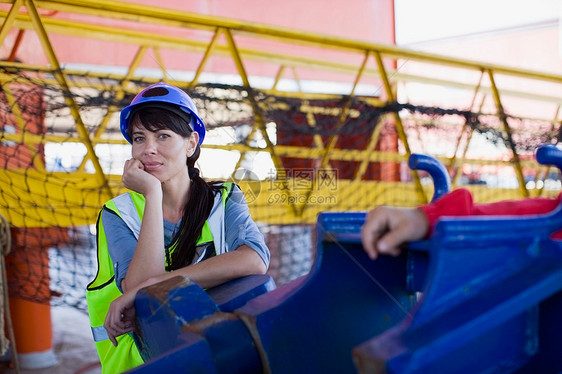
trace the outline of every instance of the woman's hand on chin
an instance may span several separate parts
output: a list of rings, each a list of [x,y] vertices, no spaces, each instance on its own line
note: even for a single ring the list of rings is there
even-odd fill
[[[122,177],[122,181],[125,187],[129,189],[140,193],[146,196],[148,194],[152,191],[161,191],[161,182],[154,176],[146,171],[142,162],[136,159],[132,158],[125,162],[124,169]]]

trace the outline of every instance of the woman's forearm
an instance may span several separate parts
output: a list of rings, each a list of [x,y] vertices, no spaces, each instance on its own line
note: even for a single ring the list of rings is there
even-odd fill
[[[173,272],[174,275],[182,275],[187,277],[203,288],[213,287],[244,276],[252,274],[264,274],[267,270],[266,266],[260,256],[254,250],[244,244],[236,250],[212,257],[199,263],[179,269]]]
[[[156,191],[152,196],[146,196],[146,203],[142,223],[136,248],[125,278],[122,283],[123,292],[135,287],[147,279],[161,275],[165,272],[165,257],[163,253],[164,247],[163,217],[161,191]]]

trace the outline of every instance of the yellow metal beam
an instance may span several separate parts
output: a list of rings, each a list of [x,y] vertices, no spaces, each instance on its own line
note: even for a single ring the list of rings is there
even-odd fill
[[[374,54],[376,61],[383,83],[387,97],[387,102],[392,102],[395,98],[388,76],[385,71],[385,69],[381,54],[377,52]],[[407,136],[403,127],[402,120],[397,112],[394,112],[395,125],[398,133],[398,136],[404,146],[407,158],[411,157],[411,152]],[[418,196],[422,203],[427,203],[427,198],[423,192],[423,188],[418,174],[416,170],[411,170],[411,171]]]
[[[23,0],[17,0],[13,2],[13,3],[7,15],[3,21],[2,25],[0,29],[0,45],[3,45],[6,37],[12,26],[19,11],[19,9],[23,4]]]
[[[220,35],[221,29],[217,28],[214,33],[212,37],[210,42],[209,42],[202,59],[199,64],[195,72],[194,78],[193,78],[189,86],[195,86],[198,82],[200,76],[205,68],[206,64],[214,50],[217,44],[217,41]]]
[[[23,144],[29,151],[32,158],[33,166],[39,170],[44,170],[44,164],[39,156],[38,158],[39,152],[38,145],[42,143],[41,137],[39,135],[36,143],[30,143],[27,138],[28,133],[27,129],[28,124],[24,120],[22,111],[20,106],[13,94],[10,84],[5,84],[1,87],[6,100],[11,109],[19,133],[23,139],[20,144]]]
[[[320,168],[324,168],[328,166],[330,159],[330,155],[332,150],[334,149],[339,137],[338,133],[344,124],[345,121],[348,116],[355,90],[357,85],[361,78],[366,66],[369,56],[369,52],[366,52],[363,58],[363,61],[356,74],[353,86],[351,91],[345,100],[341,108],[338,108],[339,113],[338,118],[336,124],[336,132],[328,141],[328,145],[324,148],[320,164]]]
[[[526,182],[523,173],[519,156],[513,140],[511,129],[509,124],[501,102],[500,96],[495,83],[494,74],[491,70],[487,70],[492,89],[494,101],[496,105],[498,116],[503,126],[506,135],[507,145],[512,151],[513,165],[519,184],[519,188],[523,197],[529,197],[529,193],[526,187]]]
[[[326,147],[322,147],[322,157],[320,161],[319,169],[323,169],[327,168],[330,162],[331,154],[332,151],[335,147],[339,138],[338,134],[348,117],[351,105],[352,105],[355,90],[362,76],[369,58],[369,50],[364,55],[362,63],[357,72],[354,81],[351,91],[346,98],[343,104],[339,110],[339,115],[337,119],[335,134],[331,136]],[[306,194],[307,200],[316,188],[317,186],[318,178],[314,178],[310,187]],[[302,209],[306,209],[308,205],[303,204]],[[314,139],[318,142],[318,138]]]
[[[42,24],[40,16],[36,8],[33,0],[24,0],[24,4],[29,13],[32,22],[37,33],[42,46],[53,69],[54,74],[57,80],[64,92],[71,93],[70,88],[64,75],[62,74],[59,62],[50,42],[48,35]],[[96,178],[100,183],[101,188],[107,191],[108,196],[112,196],[112,192],[102,168],[96,155],[87,130],[83,122],[78,108],[72,97],[65,95],[65,101],[72,114],[79,134],[82,142],[86,146],[88,154],[96,171]]]
[[[365,149],[365,153],[371,153],[375,152],[375,148],[378,143],[384,124],[380,119],[378,125],[375,126],[371,135],[368,143]],[[353,179],[354,181],[359,183],[362,179],[369,165],[369,159],[370,158],[366,157],[361,160],[358,168],[357,169]]]
[[[172,12],[168,9],[114,1],[37,1],[40,7],[46,9],[115,18],[138,22],[150,22],[174,27],[195,28],[202,25],[207,30],[214,30],[219,27],[234,31],[248,33],[258,38],[274,36],[287,42],[296,43],[308,43],[325,48],[343,49],[359,53],[367,51],[377,51],[386,57],[407,59],[411,61],[426,62],[480,71],[485,70],[492,70],[496,73],[533,79],[560,82],[559,75],[478,62],[409,50],[387,45],[376,44],[281,28],[178,11]],[[47,29],[56,32],[85,37],[98,37],[105,38],[107,34],[112,34],[114,40],[139,44],[143,42],[155,43],[159,40],[175,40],[164,35],[144,34],[123,29],[118,32],[115,28],[106,27],[85,23],[78,23],[45,17],[44,22]],[[182,43],[172,42],[178,49]],[[204,44],[200,44],[199,48],[206,48]],[[12,1],[3,0],[4,3],[12,3]],[[27,17],[22,15],[21,21]]]
[[[377,51],[386,57],[406,59],[464,68],[480,71],[485,70],[491,70],[498,74],[503,74],[528,78],[560,82],[559,75],[480,62],[409,50],[390,45],[372,43],[278,27],[187,12],[158,7],[108,0],[51,0],[36,2],[40,8],[73,13],[85,14],[100,17],[127,20],[142,23],[146,22],[178,27],[200,28],[206,30],[213,30],[217,27],[228,29],[232,32],[248,34],[263,38],[273,38],[292,43],[303,44],[356,51],[360,53],[367,50]],[[13,3],[9,0],[0,0],[0,3]]]
[[[276,154],[273,143],[272,143],[266,130],[265,122],[262,111],[257,102],[254,91],[249,81],[248,76],[244,67],[243,62],[232,34],[229,30],[223,30],[229,45],[235,63],[243,83],[248,91],[248,98],[253,109],[254,113],[254,119],[255,125],[254,125],[261,134],[266,144],[266,146],[270,153],[273,162],[276,169],[279,170],[283,168],[281,160]]]
[[[208,42],[154,34],[130,30],[48,18],[44,19],[45,28],[50,32],[88,38],[96,38],[118,42],[142,45],[149,45],[161,48],[169,48],[178,50],[203,52],[209,47]],[[305,58],[243,48],[239,48],[240,55],[245,59],[253,59],[259,61],[270,61],[281,62],[286,65],[320,69],[351,74],[355,74],[357,67],[349,64]],[[448,81],[425,77],[414,76],[398,72],[388,71],[388,75],[395,81],[406,81],[417,82],[469,89],[473,89],[473,85],[460,82]],[[532,72],[525,70],[499,67],[496,72],[534,79],[562,82],[562,77],[557,75]],[[540,101],[550,101],[562,104],[562,98],[524,92],[502,90],[498,88],[502,95],[534,98]],[[492,68],[489,64],[473,65],[464,60],[454,60],[457,65],[465,63],[465,67],[481,71],[486,68]],[[16,27],[33,28],[26,15],[19,15],[16,20]],[[215,48],[215,54],[223,56],[229,54],[228,46],[218,45]],[[424,54],[420,61],[429,61],[439,65],[441,59],[431,60],[432,55]],[[365,76],[378,76],[379,72],[375,69],[365,68]],[[377,45],[369,44],[370,49],[357,50],[357,54],[370,50],[378,50]],[[409,56],[410,51],[404,50],[404,56],[414,62],[413,56]],[[483,91],[491,92],[491,87],[482,87]]]
[[[71,226],[92,224],[96,220],[100,207],[105,203],[107,198],[99,189],[96,181],[81,174],[57,173],[44,173],[33,169],[17,170],[0,169],[0,182],[3,187],[0,196],[0,213],[7,218],[12,225],[22,227]],[[337,189],[332,186],[324,186],[316,189],[305,199],[304,195],[291,194],[272,188],[271,181],[252,182],[240,180],[239,185],[243,191],[250,189],[257,192],[255,200],[249,203],[250,212],[255,221],[273,224],[315,224],[317,214],[322,211],[363,211],[371,209],[375,205],[384,204],[406,206],[416,206],[421,203],[417,198],[416,187],[410,183],[363,181],[359,184],[347,180],[337,181]],[[500,199],[520,199],[517,189],[495,189],[476,186],[467,186],[477,201],[486,202],[496,201]],[[126,190],[121,185],[119,176],[111,176],[109,182],[116,193],[122,193]],[[308,203],[307,209],[300,215],[295,214],[290,204]],[[425,186],[424,193],[428,197],[432,196],[433,191],[431,186]],[[555,197],[559,191],[545,191],[544,196]],[[44,181],[48,175],[49,183],[29,183],[29,181]],[[290,185],[299,181],[285,180],[286,184]],[[27,190],[24,194],[20,186],[26,186]]]
[[[268,145],[264,149],[238,144],[204,147],[245,152],[267,152],[271,155],[277,168],[282,171],[280,157],[322,159],[325,166],[332,160],[352,160],[360,163],[354,181],[343,181],[336,192],[319,196],[314,179],[305,195],[289,189],[288,180],[281,184],[284,190],[264,194],[252,209],[266,221],[286,223],[313,222],[318,209],[366,209],[376,203],[417,204],[425,202],[430,194],[414,172],[414,185],[405,185],[406,199],[388,193],[397,189],[397,185],[380,182],[359,182],[369,162],[404,162],[410,154],[409,142],[399,115],[394,113],[399,138],[406,150],[404,154],[374,151],[382,126],[376,126],[366,150],[335,150],[335,136],[327,147],[315,137],[316,148],[274,145],[266,132],[262,110],[254,95],[257,91],[251,84],[244,66],[248,60],[271,62],[280,68],[272,79],[272,89],[259,91],[272,95],[302,98],[301,110],[313,124],[316,112],[332,116],[340,122],[356,114],[349,109],[349,101],[333,112],[324,108],[307,108],[306,101],[315,98],[332,98],[341,96],[306,92],[296,68],[308,68],[348,74],[349,97],[383,105],[380,99],[373,97],[356,97],[361,78],[382,78],[388,104],[395,99],[394,89],[397,82],[414,82],[474,90],[472,107],[478,94],[492,94],[506,131],[511,134],[500,99],[507,95],[562,105],[562,97],[504,89],[495,85],[494,77],[501,75],[528,79],[534,82],[562,84],[562,76],[442,56],[383,45],[197,14],[144,5],[105,0],[20,0],[14,1],[0,0],[12,7],[6,12],[0,12],[3,25],[0,31],[0,41],[4,41],[9,29],[36,30],[51,66],[41,67],[0,61],[0,66],[52,74],[39,82],[57,85],[67,94],[75,87],[92,87],[107,91],[107,85],[98,87],[77,77],[95,77],[115,80],[112,87],[119,99],[138,90],[138,86],[126,83],[152,83],[161,79],[141,77],[137,72],[142,57],[151,47],[165,80],[182,87],[197,85],[209,59],[215,56],[231,56],[240,77],[249,94],[248,101],[256,116],[252,135],[259,130]],[[51,32],[82,38],[96,38],[140,46],[125,75],[75,71],[62,69],[49,39]],[[104,137],[110,116],[117,108],[110,108],[93,136],[88,133],[77,106],[70,96],[66,102],[75,120],[79,137],[74,139],[48,134],[44,137],[28,134],[3,134],[2,141],[17,139],[30,146],[36,142],[83,142],[87,148],[87,158],[93,161],[98,179],[87,185],[72,185],[77,189],[69,193],[77,201],[86,197],[82,194],[89,188],[99,194],[91,199],[96,202],[96,211],[104,200],[120,189],[111,176],[104,176],[92,146],[102,143],[125,144],[123,140]],[[411,63],[423,63],[489,73],[491,85],[483,86],[481,80],[475,84],[454,80],[446,81],[431,77],[411,75],[389,69],[382,64],[383,60],[402,59]],[[356,63],[340,60],[329,61],[243,47],[237,43],[239,35],[249,39],[271,41],[286,46],[302,46],[337,52],[353,58]],[[160,53],[165,49],[200,53],[202,58],[191,82],[175,82],[169,74]],[[15,210],[23,217],[27,208],[52,210],[48,197],[36,202],[27,196]],[[280,92],[277,85],[284,71],[291,69],[300,92]],[[463,163],[504,165],[494,160],[467,160],[465,147],[461,157],[443,158],[452,167],[461,167]],[[133,25],[162,25],[167,31],[178,30],[174,35],[191,35],[191,38],[133,30]],[[514,162],[521,190],[509,193],[527,193],[521,169],[533,163],[520,159],[514,149]],[[59,18],[57,12],[83,15],[80,22]],[[339,200],[336,205],[310,204],[312,199],[327,201],[334,196]],[[121,27],[104,26],[97,21],[110,18],[117,20]],[[267,201],[284,195],[288,202],[272,207]],[[7,82],[16,79],[8,70],[0,74],[0,81]],[[365,62],[371,54],[375,56],[377,67],[368,67]],[[81,167],[72,177],[92,178]],[[101,194],[96,190],[100,185],[113,188]],[[69,212],[48,218],[44,222],[53,222]],[[28,13],[18,13],[21,4],[28,7]],[[52,10],[48,16],[37,10]],[[42,178],[50,174],[43,170]],[[272,217],[272,211],[282,215]],[[198,30],[190,34],[185,30]],[[348,200],[356,205],[346,205]]]

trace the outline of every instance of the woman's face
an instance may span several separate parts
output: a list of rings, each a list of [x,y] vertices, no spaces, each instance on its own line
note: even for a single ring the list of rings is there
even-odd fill
[[[188,173],[186,162],[187,158],[193,154],[198,142],[198,135],[195,131],[188,137],[184,137],[167,128],[159,129],[153,132],[148,130],[141,125],[134,124],[132,134],[132,156],[143,164],[145,171],[155,176],[163,183],[179,178],[183,181]]]

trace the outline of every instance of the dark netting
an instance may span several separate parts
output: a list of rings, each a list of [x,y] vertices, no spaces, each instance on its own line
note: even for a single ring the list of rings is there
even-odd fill
[[[324,206],[331,210],[357,210],[383,203],[398,204],[413,200],[412,177],[404,163],[404,145],[398,130],[395,114],[399,115],[410,151],[450,158],[462,156],[462,146],[469,154],[468,133],[500,155],[478,165],[460,167],[456,172],[462,174],[458,184],[470,184],[474,173],[486,183],[484,166],[512,157],[513,150],[523,159],[531,159],[537,145],[559,142],[560,124],[544,121],[498,116],[456,109],[420,106],[396,102],[385,104],[369,98],[338,96],[326,98],[309,98],[278,96],[237,86],[206,84],[193,87],[184,87],[197,104],[208,129],[207,149],[222,149],[232,156],[220,156],[217,163],[241,156],[248,158],[250,154],[237,146],[246,146],[254,152],[274,153],[279,159],[270,163],[275,170],[259,176],[259,170],[240,162],[234,164],[247,170],[240,176],[233,169],[218,177],[247,181],[245,192],[253,215],[265,236],[272,253],[270,272],[280,285],[308,272],[314,257],[314,212],[305,215],[312,206],[303,206],[297,198],[316,198],[316,209],[323,209],[315,188],[327,188],[337,199]],[[0,211],[11,224],[12,250],[7,257],[9,291],[12,296],[43,303],[64,304],[86,311],[84,290],[96,271],[95,224],[100,207],[108,199],[122,190],[119,175],[130,150],[120,135],[118,113],[148,82],[130,81],[131,91],[122,91],[119,81],[93,74],[67,75],[70,91],[61,88],[52,75],[35,71],[17,71],[4,69],[0,98],[0,150],[1,174]],[[537,170],[525,169],[525,177],[536,178]],[[77,124],[77,112],[84,124],[82,133]],[[381,154],[379,159],[365,160],[371,153]],[[379,188],[376,197],[367,192]],[[280,190],[293,193],[274,195]],[[506,133],[505,121],[509,125],[510,135]],[[284,195],[294,202],[281,201]],[[89,147],[94,150],[96,157],[91,157]],[[371,142],[374,132],[379,141]],[[489,192],[499,199],[501,194]]]

